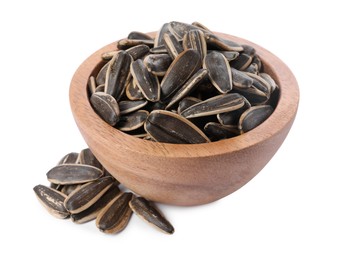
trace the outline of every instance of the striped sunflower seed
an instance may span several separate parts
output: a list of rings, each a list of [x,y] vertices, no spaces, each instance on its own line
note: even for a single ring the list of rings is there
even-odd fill
[[[209,76],[209,78],[213,85],[222,93],[226,93],[232,90],[232,74],[230,66],[228,61],[227,60],[221,53],[217,52],[212,52],[208,54],[207,54],[205,58],[203,67],[208,70]]]
[[[180,22],[174,21],[173,21],[169,23],[168,30],[179,40],[183,40],[184,35],[190,31],[193,30],[198,30],[196,29],[204,30],[200,28],[193,25]]]
[[[237,70],[233,68],[231,68],[232,76],[233,86],[237,88],[248,88],[253,85],[254,80],[245,73],[241,71]]]
[[[210,49],[217,49],[225,51],[234,51],[239,52],[243,51],[243,47],[239,44],[230,40],[224,39],[217,36],[211,33],[206,32],[205,35],[206,42]]]
[[[111,201],[120,193],[120,189],[116,185],[112,185],[96,202],[87,209],[79,213],[75,214],[71,214],[71,218],[73,222],[80,224],[90,221],[96,218],[101,210]]]
[[[105,81],[105,88],[104,92],[112,96],[118,101],[124,93],[126,86],[129,82],[130,78],[130,65],[133,59],[129,54],[124,51],[119,51],[112,59],[109,63],[107,70]]]
[[[61,165],[57,165],[47,172],[47,177],[50,182],[57,184],[67,185],[74,184],[79,184],[95,180],[101,177],[103,173],[101,169],[89,165],[73,164],[63,164]]]
[[[168,52],[173,61],[181,52],[183,52],[184,49],[180,43],[173,34],[169,33],[165,33],[163,39],[164,37],[164,44]]]
[[[212,141],[216,141],[229,138],[234,137],[240,134],[240,132],[236,126],[227,126],[214,122],[209,122],[204,126],[204,130],[207,135]]]
[[[64,205],[67,210],[73,214],[79,213],[87,209],[97,201],[114,183],[112,177],[103,177],[99,179],[85,184],[80,187],[80,188],[75,190],[68,196],[64,202]]]
[[[143,126],[146,119],[149,114],[149,112],[145,110],[138,110],[138,111],[122,116],[121,115],[119,122],[114,126],[118,129],[125,132],[132,131],[139,128]]]
[[[107,62],[100,70],[97,75],[96,78],[96,84],[97,86],[103,84],[105,84],[105,81],[107,70],[109,66],[109,62]]]
[[[185,110],[187,108],[197,103],[201,102],[201,100],[197,98],[189,96],[190,97],[186,97],[179,102],[179,105],[177,110],[178,114],[182,114],[180,113]]]
[[[169,103],[166,107],[166,110],[171,107],[178,102],[183,98],[193,91],[198,85],[198,83],[206,77],[207,77],[208,73],[209,72],[205,69],[201,69],[195,73],[176,93],[171,99]]]
[[[157,48],[159,46],[164,46],[164,39],[163,37],[165,33],[169,32],[169,28],[168,30],[169,24],[167,23],[165,23],[160,29],[157,33],[155,37],[154,44],[154,48]]]
[[[120,115],[124,115],[138,110],[138,109],[142,108],[148,104],[148,101],[146,100],[139,100],[135,101],[126,100],[119,102]]]
[[[93,94],[90,98],[90,102],[97,114],[106,122],[112,126],[113,126],[118,122],[119,118],[119,109],[118,104],[114,97],[108,94],[102,92],[98,92]]]
[[[244,133],[249,131],[256,127],[262,123],[273,113],[273,109],[271,106],[267,105],[262,105],[258,106],[254,106],[244,112],[241,116],[239,121],[238,128]]]
[[[145,57],[144,62],[145,65],[148,70],[148,71],[157,76],[164,76],[172,61],[170,55],[166,54],[150,54]]]
[[[78,156],[79,158],[79,153],[75,152],[70,152],[72,153],[69,153],[62,157],[61,159],[58,163],[58,165],[65,164],[75,164],[77,163],[79,159]]]
[[[154,226],[165,233],[172,234],[174,233],[174,228],[168,220],[156,209],[154,205],[153,205],[143,197],[134,197],[131,201],[130,199],[129,205],[133,212],[142,219],[148,223]]]
[[[133,39],[148,40],[152,40],[154,39],[150,36],[144,33],[137,31],[132,31],[132,33],[131,31],[127,37],[127,39]]]
[[[175,93],[193,74],[201,68],[201,60],[200,56],[197,51],[189,49],[179,54],[176,58],[171,64],[167,71],[167,72],[162,80],[161,84],[162,98],[163,100],[167,98],[171,95]]]
[[[133,197],[132,193],[126,192],[128,193],[123,193],[119,196],[110,202],[99,214],[96,219],[96,225],[101,232],[108,233],[117,233],[123,230],[127,225],[129,221],[132,214],[132,210],[129,206],[129,202]]]
[[[144,64],[142,60],[137,60],[131,63],[131,73],[137,85],[146,99],[152,102],[155,102],[160,100],[160,85],[157,77],[149,72]]]
[[[232,93],[228,94],[224,94],[216,96],[198,103],[189,107],[180,113],[184,118],[191,118],[207,116],[211,115],[215,115],[221,113],[234,111],[239,109],[245,105],[245,98],[237,93]]]
[[[97,159],[89,148],[86,148],[81,151],[79,155],[79,160],[80,164],[89,165],[93,166],[99,169],[102,169],[102,165],[101,164]]]
[[[154,40],[152,39],[150,40],[146,39],[123,39],[119,41],[118,40],[117,47],[120,50],[126,50],[132,47],[139,45],[146,45],[151,48],[154,44]]]
[[[183,144],[186,143],[205,143],[210,141],[204,133],[196,126],[190,121],[175,113],[163,110],[156,110],[151,112],[147,119],[145,123],[145,129],[148,134],[154,139],[159,142]]]
[[[69,213],[64,206],[64,201],[66,198],[66,196],[60,192],[54,189],[47,187],[43,185],[37,185],[33,189],[37,197],[40,202],[47,210],[50,214],[58,218],[64,219],[65,218],[69,217]]]
[[[207,53],[207,46],[204,34],[201,30],[197,29],[198,30],[193,30],[189,31],[184,35],[183,40],[183,46],[184,50],[189,49],[193,49],[197,51],[198,51],[199,54],[202,60],[203,60]]]
[[[133,101],[136,100],[140,100],[144,99],[144,97],[141,91],[135,82],[135,81],[133,78],[129,83],[126,88],[126,95],[128,99]]]

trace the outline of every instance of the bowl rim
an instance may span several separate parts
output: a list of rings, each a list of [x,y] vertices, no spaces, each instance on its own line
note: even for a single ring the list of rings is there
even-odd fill
[[[137,138],[122,132],[102,120],[91,107],[87,94],[87,83],[94,70],[102,62],[101,55],[104,52],[116,50],[117,46],[117,42],[111,43],[99,49],[86,59],[78,68],[74,74],[70,84],[69,96],[71,108],[74,118],[85,140],[86,135],[80,126],[86,125],[100,130],[104,134],[96,136],[95,143],[107,142],[106,145],[110,142],[114,142],[117,146],[123,146],[123,149],[131,149],[132,153],[147,154],[150,156],[159,157],[191,158],[215,156],[239,151],[248,148],[264,141],[279,133],[285,127],[293,121],[298,108],[299,98],[299,91],[298,84],[295,77],[286,64],[271,52],[256,44],[242,38],[227,34],[215,32],[216,35],[243,44],[249,44],[255,48],[264,65],[265,71],[271,75],[280,87],[280,94],[278,103],[274,111],[270,117],[260,125],[248,132],[233,138],[207,143],[197,144],[174,144],[154,142]],[[150,32],[149,35],[154,36],[157,32]]]

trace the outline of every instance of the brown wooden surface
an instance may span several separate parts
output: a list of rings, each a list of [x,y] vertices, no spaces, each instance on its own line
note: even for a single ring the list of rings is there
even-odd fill
[[[88,79],[90,75],[97,73],[97,66],[101,61],[100,55],[104,52],[116,49],[116,42],[108,45],[99,50],[82,63],[74,75],[70,87],[70,104],[76,122],[81,133],[89,147],[105,168],[117,178],[120,182],[133,191],[151,200],[176,205],[199,205],[217,200],[237,190],[254,177],[270,160],[284,141],[291,127],[296,114],[299,100],[299,90],[295,77],[286,65],[277,57],[263,48],[246,40],[225,34],[218,34],[224,37],[238,42],[252,45],[257,51],[263,62],[265,70],[275,79],[281,88],[280,100],[274,112],[269,119],[256,128],[240,136],[225,140],[206,144],[184,145],[157,143],[136,138],[123,133],[104,122],[92,109],[89,102],[86,89]]]

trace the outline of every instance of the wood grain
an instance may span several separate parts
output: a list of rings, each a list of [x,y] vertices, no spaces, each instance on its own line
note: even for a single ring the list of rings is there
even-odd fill
[[[101,56],[103,52],[116,50],[116,43],[109,44],[96,52],[83,62],[73,76],[70,87],[70,103],[74,118],[82,135],[89,147],[105,168],[124,185],[138,194],[150,200],[177,205],[197,205],[211,202],[219,199],[237,190],[253,178],[269,161],[280,147],[287,135],[295,118],[299,101],[299,89],[296,79],[288,67],[277,57],[265,49],[249,41],[229,35],[218,33],[218,35],[240,43],[252,45],[263,62],[265,71],[273,77],[281,88],[280,100],[273,114],[263,123],[256,128],[240,136],[216,142],[204,144],[182,145],[158,143],[142,140],[128,135],[108,125],[94,112],[89,102],[86,88],[90,75],[96,75],[102,65]],[[154,32],[148,34],[153,36]]]

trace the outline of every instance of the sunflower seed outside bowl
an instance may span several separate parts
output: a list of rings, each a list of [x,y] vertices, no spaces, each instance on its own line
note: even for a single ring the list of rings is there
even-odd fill
[[[37,185],[33,189],[37,197],[40,202],[47,210],[50,214],[58,218],[64,219],[65,218],[69,217],[70,214],[64,206],[64,201],[67,197],[65,195],[58,191],[43,185]]]
[[[79,213],[87,209],[97,201],[114,183],[112,177],[104,177],[95,181],[87,183],[83,185],[78,189],[74,190],[67,198],[64,202],[66,209],[73,214]]]
[[[160,230],[165,233],[172,234],[174,233],[174,228],[171,224],[153,205],[143,197],[134,197],[132,198],[134,199],[130,200],[129,205],[133,212],[141,218],[150,224],[156,227]]]
[[[103,174],[102,170],[93,166],[88,165],[74,164],[63,164],[61,165],[57,165],[47,172],[47,177],[48,181],[53,182],[51,183],[66,185],[83,183],[99,179]]]
[[[132,210],[129,206],[129,201],[133,198],[133,194],[129,192],[123,193],[119,196],[110,202],[99,214],[96,219],[96,225],[101,232],[108,233],[117,233],[121,231],[125,228],[129,221],[132,214]]]

